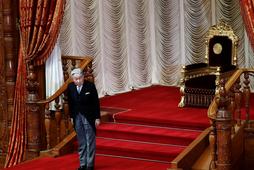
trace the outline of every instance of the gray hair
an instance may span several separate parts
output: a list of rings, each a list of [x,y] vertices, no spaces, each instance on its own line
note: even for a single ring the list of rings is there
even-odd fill
[[[84,75],[83,70],[80,69],[80,68],[76,68],[71,71],[71,74],[72,78],[74,76],[83,76]]]

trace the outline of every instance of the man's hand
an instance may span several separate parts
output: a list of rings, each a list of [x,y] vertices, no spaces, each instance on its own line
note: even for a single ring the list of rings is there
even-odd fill
[[[73,126],[74,122],[73,118],[70,118],[71,123]]]
[[[97,128],[100,124],[101,123],[100,119],[96,119],[95,122],[95,127]]]

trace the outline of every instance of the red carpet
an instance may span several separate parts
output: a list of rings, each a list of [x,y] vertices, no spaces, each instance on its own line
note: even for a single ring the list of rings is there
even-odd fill
[[[161,143],[166,144],[181,145],[186,146],[196,138],[200,133],[199,131],[186,130],[182,130],[178,129],[161,127],[152,126],[152,127],[140,125],[127,124],[117,123],[105,123],[100,126],[97,135],[101,137],[110,138],[132,140],[138,141],[143,140],[153,143]]]
[[[192,129],[198,129],[202,130],[208,126],[207,109],[195,108],[178,108],[177,106],[180,100],[179,88],[174,87],[158,86],[154,86],[114,96],[105,97],[101,99],[101,107],[108,107],[125,109],[128,111],[118,113],[114,115],[115,121],[118,122],[153,125],[157,126],[176,127]]]
[[[97,134],[97,141],[96,170],[153,170],[165,170],[170,167],[170,162],[207,127],[210,125],[207,116],[207,109],[197,108],[178,108],[177,105],[180,100],[179,89],[175,87],[155,86],[150,87],[134,91],[113,96],[108,96],[101,99],[101,104],[102,110],[107,111],[111,114],[114,121],[102,124],[98,129]],[[56,158],[44,158],[34,161],[28,162],[10,169],[42,170],[45,169],[73,170],[79,165],[77,153]]]
[[[98,129],[97,148],[97,153],[109,155],[114,155],[138,159],[143,159],[155,162],[168,163],[172,160],[206,128],[210,125],[207,116],[207,109],[201,108],[178,108],[177,106],[179,101],[180,101],[179,88],[162,86],[152,86],[150,87],[134,91],[113,96],[108,96],[101,99],[101,105],[102,109],[112,113],[112,115],[114,122],[102,124]]]
[[[169,166],[169,164],[164,164],[153,162],[138,160],[121,158],[97,155],[96,158],[96,170],[162,170],[162,169],[166,170]],[[6,168],[6,170],[76,170],[79,163],[78,158],[78,154],[71,154],[57,158],[43,158],[36,160],[30,161],[10,168]]]

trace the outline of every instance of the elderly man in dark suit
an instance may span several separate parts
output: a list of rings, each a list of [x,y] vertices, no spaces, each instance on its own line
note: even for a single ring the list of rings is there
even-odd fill
[[[100,123],[100,108],[98,96],[96,88],[94,84],[90,82],[84,80],[84,76],[83,71],[79,68],[75,68],[77,69],[72,70],[71,74],[73,82],[69,84],[67,89],[68,99],[71,116],[73,122],[74,128],[76,132],[79,145],[79,154],[80,166],[77,170],[93,170],[94,168],[95,153],[96,143],[96,138],[95,136],[96,132],[96,128]]]

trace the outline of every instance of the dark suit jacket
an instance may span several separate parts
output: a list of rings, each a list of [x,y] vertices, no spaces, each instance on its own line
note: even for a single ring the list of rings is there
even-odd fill
[[[100,107],[99,100],[98,96],[97,91],[94,84],[90,82],[86,81],[85,81],[81,90],[80,95],[77,91],[77,88],[75,84],[73,82],[68,85],[67,91],[69,107],[70,114],[71,118],[75,118],[75,116],[79,113],[83,114],[94,129],[95,131],[95,119],[99,119],[100,117]]]

